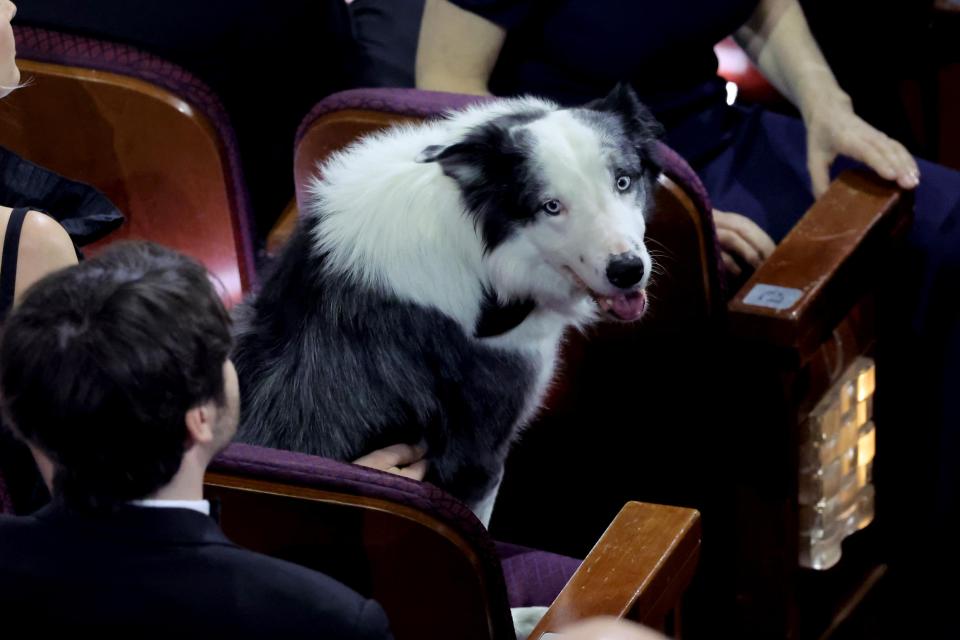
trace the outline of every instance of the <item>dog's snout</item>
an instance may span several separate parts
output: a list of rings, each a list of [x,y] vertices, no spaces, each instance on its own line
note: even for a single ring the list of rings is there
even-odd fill
[[[641,256],[631,253],[624,253],[612,257],[608,263],[606,273],[609,282],[620,289],[628,289],[634,286],[642,280],[645,268]]]

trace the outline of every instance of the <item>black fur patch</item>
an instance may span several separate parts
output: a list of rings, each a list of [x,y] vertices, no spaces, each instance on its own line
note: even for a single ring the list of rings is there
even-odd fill
[[[528,111],[498,118],[476,128],[461,141],[439,151],[434,150],[426,158],[439,162],[445,174],[457,181],[469,212],[480,230],[486,253],[491,251],[508,238],[516,227],[532,222],[541,204],[540,197],[544,186],[530,164],[529,142],[521,131],[515,131],[515,127],[532,122],[546,115],[548,111]]]
[[[475,337],[479,338],[492,337],[504,334],[520,325],[536,307],[536,303],[530,299],[502,304],[493,292],[485,289],[483,302],[474,333]]]
[[[427,442],[431,464],[428,479],[469,504],[475,504],[490,491],[499,474],[514,430],[533,386],[534,365],[515,353],[486,347],[466,334],[455,321],[437,311],[373,292],[325,269],[312,250],[306,229],[298,230],[264,280],[258,296],[237,309],[233,358],[238,371],[242,398],[242,413],[238,441],[292,450],[349,461],[376,448],[400,442]]]

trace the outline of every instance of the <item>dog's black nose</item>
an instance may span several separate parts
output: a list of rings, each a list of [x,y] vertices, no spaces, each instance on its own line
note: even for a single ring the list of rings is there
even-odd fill
[[[638,255],[625,253],[611,258],[606,269],[606,274],[610,283],[619,288],[624,289],[628,289],[640,282],[644,274],[644,266],[642,258]]]

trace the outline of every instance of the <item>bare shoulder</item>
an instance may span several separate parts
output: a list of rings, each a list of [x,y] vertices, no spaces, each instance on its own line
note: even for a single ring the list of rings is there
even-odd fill
[[[77,263],[76,252],[71,238],[58,222],[45,214],[35,211],[29,211],[24,220],[19,245],[15,297],[19,298],[28,287],[51,272]],[[5,233],[11,209],[3,207],[0,211],[0,229]]]
[[[34,250],[43,250],[44,254],[52,252],[60,256],[71,256],[72,262],[76,262],[76,254],[73,242],[64,228],[53,218],[43,213],[36,211],[29,211],[25,216],[21,239],[21,251],[25,247]]]

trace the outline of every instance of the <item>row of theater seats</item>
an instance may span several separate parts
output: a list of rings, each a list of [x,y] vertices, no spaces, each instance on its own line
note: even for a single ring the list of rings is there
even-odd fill
[[[730,282],[719,263],[708,195],[682,159],[663,147],[664,169],[648,234],[663,247],[662,273],[652,286],[653,314],[640,327],[606,327],[569,338],[565,368],[544,409],[510,461],[491,531],[496,537],[581,558],[599,541],[532,638],[579,617],[600,613],[626,616],[664,628],[701,555],[699,510],[703,515],[703,560],[683,622],[692,635],[727,619],[738,636],[817,635],[843,615],[852,597],[882,569],[883,557],[873,547],[839,558],[840,540],[854,528],[842,519],[873,506],[866,446],[870,435],[869,396],[850,398],[875,342],[873,280],[863,276],[884,267],[879,255],[900,239],[911,208],[905,195],[862,174],[844,174],[747,283]],[[132,237],[157,241],[201,259],[222,283],[224,299],[233,304],[256,285],[254,245],[245,187],[228,118],[214,93],[183,69],[127,47],[31,28],[15,30],[21,67],[33,84],[7,98],[9,116],[0,120],[0,142],[26,158],[101,189],[129,216],[124,228],[103,242]],[[536,551],[495,549],[489,535],[463,506],[430,486],[308,456],[234,445],[213,466],[207,482],[209,496],[220,500],[222,528],[240,544],[322,569],[384,605],[398,638],[504,638],[511,627],[506,605],[523,604],[524,583],[541,570]],[[294,165],[298,188],[325,156],[361,135],[398,122],[434,117],[470,97],[396,89],[334,93],[306,114],[297,136]],[[857,461],[842,478],[843,497],[822,478],[852,454]],[[297,219],[292,208],[269,236],[276,251]],[[838,434],[838,410],[860,418],[854,434]]]
[[[155,240],[202,260],[221,283],[225,302],[236,303],[256,285],[254,243],[246,186],[228,116],[216,95],[202,82],[180,67],[127,46],[29,27],[16,28],[19,65],[31,84],[5,102],[9,117],[0,126],[0,142],[30,160],[101,189],[128,216],[123,228],[85,251],[93,255],[106,244],[128,238]],[[569,570],[556,571],[557,557],[521,547],[495,544],[469,510],[433,487],[364,468],[297,454],[234,444],[216,461],[207,481],[208,496],[219,503],[221,526],[232,539],[247,547],[323,570],[383,604],[396,638],[503,638],[513,634],[509,607],[542,600],[536,590],[544,587],[555,593],[579,562],[565,557]],[[620,614],[661,627],[692,576],[700,548],[699,519],[695,510],[636,503],[626,504],[582,570],[571,581],[562,600],[542,623],[542,634],[577,619],[598,614]],[[316,159],[349,141],[360,128],[320,143],[317,158],[303,158],[297,176],[309,175]],[[338,110],[335,97],[308,114],[301,131],[312,141],[311,123]],[[596,576],[608,575],[615,564],[619,587],[595,589]],[[541,573],[552,568],[558,576],[544,583]]]

